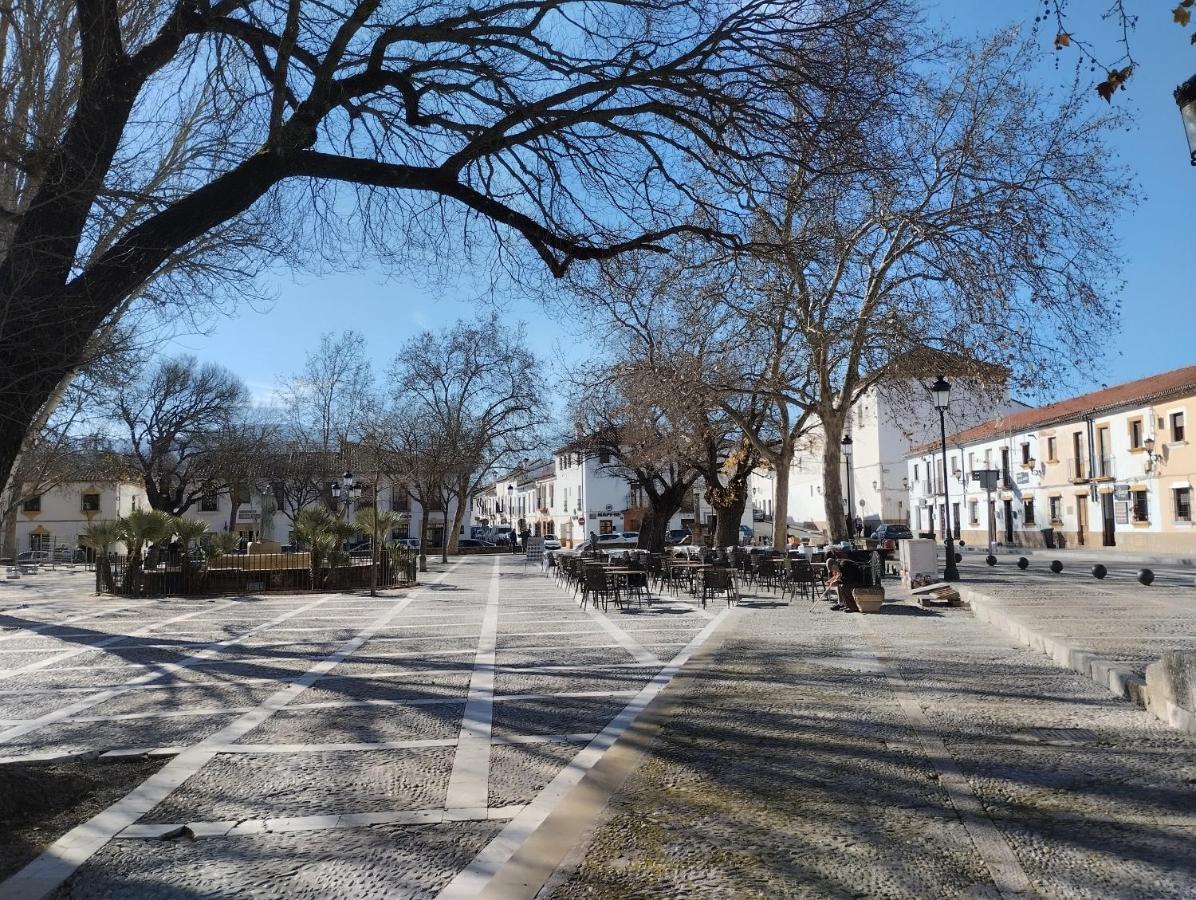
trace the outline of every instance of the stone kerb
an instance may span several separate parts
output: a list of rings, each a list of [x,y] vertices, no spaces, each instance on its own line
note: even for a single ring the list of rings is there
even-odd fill
[[[1010,615],[999,600],[970,587],[959,585],[958,589],[962,600],[967,603],[976,617],[1009,635],[1021,644],[1043,653],[1048,656],[1058,665],[1072,670],[1106,687],[1115,694],[1141,706],[1146,706],[1145,681],[1142,676],[1123,663],[1103,657],[1064,638],[1042,632]]]
[[[1146,670],[1145,696],[1147,708],[1169,725],[1185,732],[1196,733],[1196,652],[1169,650],[1156,662],[1149,665]]]

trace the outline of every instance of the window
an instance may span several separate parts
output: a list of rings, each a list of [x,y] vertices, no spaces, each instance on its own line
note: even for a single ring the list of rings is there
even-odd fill
[[[50,534],[32,533],[29,536],[29,549],[33,551],[48,551],[52,549],[51,547]]]
[[[598,454],[599,462],[600,464],[605,465],[610,463],[610,454],[609,450],[605,449],[601,449]]]
[[[23,512],[41,512],[41,495],[26,499],[22,505]]]
[[[100,494],[96,493],[83,493],[81,496],[81,510],[85,512],[93,512],[100,511]]]
[[[1028,441],[1021,444],[1021,460],[1023,465],[1030,465],[1031,459],[1030,443]]]
[[[1182,522],[1192,522],[1191,497],[1191,487],[1174,488],[1174,502],[1175,520]]]
[[[1184,427],[1184,411],[1177,411],[1170,414],[1170,422],[1171,440],[1174,442],[1180,442],[1184,441],[1185,428]]]
[[[405,485],[399,485],[392,488],[392,509],[397,512],[410,512],[410,499]],[[496,500],[496,506],[498,505]]]
[[[969,503],[969,518],[970,524],[975,526],[979,524],[978,501],[972,499]]]
[[[917,481],[920,479],[920,464],[914,464],[914,480]]]
[[[1047,458],[1049,462],[1057,462],[1057,441],[1055,437],[1047,437]]]
[[[1130,445],[1131,449],[1142,449],[1143,445],[1143,420],[1139,418],[1129,421],[1130,441]]]
[[[1034,507],[1034,502],[1032,498],[1027,498],[1023,500],[1023,523],[1027,526],[1035,524]]]
[[[391,536],[391,540],[401,540],[409,537],[409,523],[403,522],[392,529]]]
[[[1148,495],[1146,490],[1134,490],[1131,495],[1132,497],[1132,516],[1134,521],[1144,522],[1149,520],[1149,514]]]
[[[205,494],[201,499],[200,510],[203,512],[213,512],[218,510],[218,497],[214,494]]]
[[[1052,524],[1062,524],[1062,496],[1053,496],[1049,498],[1049,507],[1050,519]]]

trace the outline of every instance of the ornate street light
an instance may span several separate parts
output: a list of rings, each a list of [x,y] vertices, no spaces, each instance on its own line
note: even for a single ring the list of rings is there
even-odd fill
[[[354,479],[351,471],[346,471],[338,482],[333,481],[331,489],[333,498],[337,505],[337,510],[339,515],[341,501],[344,500],[344,514],[347,518],[350,505],[361,496],[361,487]]]
[[[942,456],[944,503],[944,520],[946,532],[946,563],[944,571],[944,581],[958,581],[960,578],[956,563],[952,524],[950,513],[946,436],[945,431],[945,412],[949,406],[951,385],[940,375],[931,389],[935,409],[939,412]]]
[[[855,532],[854,525],[854,509],[852,491],[852,462],[853,442],[850,434],[845,434],[841,440],[842,452],[846,462],[847,478],[847,534],[848,540],[852,540]]]
[[[1174,97],[1179,108],[1189,147],[1191,165],[1196,166],[1196,76],[1193,76],[1174,90]]]

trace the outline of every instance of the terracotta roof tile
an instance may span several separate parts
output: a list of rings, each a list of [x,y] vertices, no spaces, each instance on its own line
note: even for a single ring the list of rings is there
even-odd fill
[[[948,444],[957,446],[992,439],[1010,433],[1022,432],[1049,425],[1071,421],[1125,407],[1148,404],[1171,396],[1196,393],[1196,364],[1103,389],[1042,406],[1020,410],[948,436]],[[918,455],[939,447],[940,443],[936,441],[914,448],[909,455]]]

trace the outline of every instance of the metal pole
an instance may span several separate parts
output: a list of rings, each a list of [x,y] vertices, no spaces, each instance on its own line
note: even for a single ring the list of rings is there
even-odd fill
[[[846,471],[848,511],[847,514],[847,539],[853,543],[855,539],[854,514],[854,509],[852,489],[852,467],[850,453],[846,457]]]
[[[946,563],[943,577],[944,581],[958,581],[960,578],[955,559],[955,551],[950,509],[947,456],[947,448],[945,432],[945,410],[939,408],[942,455],[942,464],[944,476],[944,519],[946,539]]]

